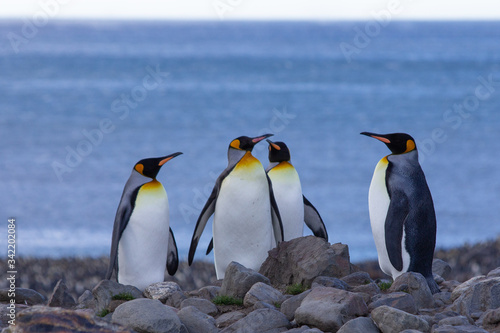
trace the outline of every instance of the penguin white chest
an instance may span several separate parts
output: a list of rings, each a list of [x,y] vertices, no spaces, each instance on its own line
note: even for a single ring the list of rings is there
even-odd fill
[[[381,270],[395,279],[395,278],[408,270],[410,258],[408,253],[405,248],[405,233],[403,229],[403,234],[401,247],[402,251],[403,267],[401,271],[397,270],[391,263],[387,250],[385,232],[385,226],[390,203],[390,199],[386,183],[387,169],[389,163],[386,156],[380,160],[375,169],[369,191],[369,212],[372,232],[377,250],[379,263]]]
[[[123,233],[118,246],[118,281],[122,284],[128,284],[133,285],[142,290],[150,284],[163,281],[167,258],[168,243],[169,235],[169,212],[168,197],[161,183],[153,181],[142,186],[138,193],[135,203],[134,209],[131,215],[128,223]]]
[[[267,257],[267,251],[271,249],[273,235],[271,219],[271,212],[269,190],[266,174],[260,162],[250,155],[246,155],[222,182],[216,205],[213,225],[214,257],[218,280],[224,277],[226,267],[231,261],[235,261],[247,267],[258,271],[262,263]]]
[[[293,166],[287,162],[282,162],[268,172],[268,174],[272,182],[274,195],[279,210],[283,225],[284,241],[286,241],[303,236],[304,216],[304,207],[302,191],[299,177]]]

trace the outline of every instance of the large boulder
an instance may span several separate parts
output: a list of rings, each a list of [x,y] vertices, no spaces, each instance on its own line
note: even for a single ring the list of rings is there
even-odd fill
[[[411,314],[417,314],[417,309],[414,298],[410,294],[403,292],[395,292],[393,293],[376,295],[372,297],[371,302],[369,305],[369,309],[372,310],[376,308],[384,305],[404,311]]]
[[[428,332],[430,329],[429,325],[427,321],[415,315],[410,314],[406,312],[387,306],[381,306],[376,308],[372,311],[371,316],[373,320],[377,325],[380,330],[385,333],[398,333],[406,329],[412,329],[424,332]]]
[[[178,292],[182,292],[181,288],[176,282],[170,281],[166,281],[164,282],[160,282],[152,284],[146,287],[144,291],[144,296],[151,299],[155,299],[159,300],[163,303],[175,293]]]
[[[467,283],[468,288],[463,289],[463,293],[457,298],[455,300],[452,307],[453,310],[458,312],[463,315],[469,317],[475,314],[481,313],[490,309],[496,309],[500,307],[500,277],[494,277],[492,278],[488,278],[476,281],[476,283]]]
[[[99,319],[89,312],[82,310],[72,310],[55,307],[49,307],[37,305],[29,308],[17,314],[15,325],[10,327],[8,332],[14,333],[35,332],[75,332],[98,333],[108,333],[119,332],[124,333],[128,332],[132,333],[133,331],[124,328],[120,326],[111,324]]]
[[[248,332],[271,333],[283,332],[287,331],[290,326],[290,322],[286,319],[285,315],[280,312],[279,311],[267,308],[259,309],[252,312],[245,317],[239,320],[220,332],[223,333],[244,333]]]
[[[218,331],[216,326],[216,322],[214,318],[202,312],[193,306],[183,307],[178,313],[178,316],[187,329],[189,333],[217,333]]]
[[[331,245],[322,238],[311,236],[297,238],[289,241],[282,242],[275,248],[269,251],[269,256],[262,265],[259,272],[269,278],[273,284],[283,286],[293,284],[302,284],[307,287],[310,287],[314,279],[319,276],[328,276],[340,278],[349,274],[353,271],[350,262],[349,253],[347,245],[338,243]]]
[[[347,322],[339,329],[337,333],[380,333],[380,331],[371,318],[363,317],[358,317]]]
[[[291,321],[294,319],[295,313],[297,309],[301,304],[303,300],[311,291],[312,290],[307,290],[299,294],[291,297],[286,300],[281,304],[280,311],[286,315],[287,319]]]
[[[433,308],[435,304],[433,296],[425,278],[419,273],[411,272],[406,272],[395,279],[388,292],[398,292],[400,291],[405,292],[413,296],[416,305],[418,309],[425,308]]]
[[[244,306],[249,307],[253,306],[258,302],[264,302],[273,305],[277,303],[281,304],[284,300],[284,296],[276,289],[271,286],[261,282],[257,282],[259,283],[254,284],[251,288],[246,294],[244,298]]]
[[[227,267],[220,291],[220,295],[225,295],[241,299],[243,299],[245,295],[255,283],[262,282],[266,284],[271,284],[268,278],[252,270],[247,268],[240,264],[236,262],[231,262]]]
[[[109,280],[102,280],[93,288],[92,293],[94,297],[95,301],[95,312],[98,314],[107,309],[111,301],[114,296],[123,295],[130,295],[134,299],[143,297],[142,293],[139,289],[134,286],[128,285],[123,285],[117,282]]]
[[[338,289],[329,287],[316,287],[306,296],[299,307],[295,312],[295,321],[300,325],[310,325],[318,328],[323,331],[335,332],[341,328],[346,322],[359,316],[364,316],[368,314],[368,309],[361,295]]]
[[[18,304],[22,304],[33,305],[42,304],[46,302],[47,298],[36,291],[31,289],[21,288],[15,288],[15,302]],[[12,293],[9,288],[0,289],[0,302],[10,302],[11,297],[8,295]]]
[[[181,321],[173,309],[164,305],[158,300],[153,300],[145,298],[137,299],[126,302],[117,307],[112,316],[112,322],[118,324],[131,328],[137,332],[160,333],[179,333],[181,330]]]

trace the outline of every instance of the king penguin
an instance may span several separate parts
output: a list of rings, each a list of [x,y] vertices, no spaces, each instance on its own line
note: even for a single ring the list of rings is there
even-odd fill
[[[324,224],[318,211],[302,193],[301,183],[297,172],[291,162],[290,152],[286,144],[282,142],[273,142],[267,138],[269,145],[269,164],[266,171],[272,183],[274,195],[278,206],[282,221],[284,230],[284,241],[286,241],[303,236],[303,228],[304,222],[313,232],[315,236],[323,238],[328,242],[328,235]]]
[[[144,159],[136,163],[126,184],[116,214],[113,231],[109,267],[105,278],[110,279],[115,271],[117,280],[121,284],[135,286],[142,291],[150,284],[164,281],[165,265],[170,275],[174,275],[178,266],[178,254],[175,239],[169,224],[169,206],[167,194],[162,184],[155,179],[161,167],[168,161],[182,153],[178,152],[164,157]]]
[[[369,136],[385,143],[392,153],[379,161],[374,172],[369,191],[369,212],[372,231],[378,254],[379,265],[382,271],[395,279],[406,271],[417,272],[424,276],[430,289],[433,294],[440,292],[439,288],[433,278],[432,265],[436,239],[436,217],[432,197],[422,169],[418,161],[418,154],[415,141],[410,135],[404,133],[382,134],[364,132],[360,134]]]
[[[252,138],[243,135],[231,141],[228,150],[228,166],[217,179],[212,192],[201,212],[196,224],[190,247],[188,259],[189,265],[191,265],[201,235],[210,216],[214,213],[213,228],[213,239],[209,246],[208,254],[213,244],[216,274],[218,279],[224,279],[226,268],[231,261],[235,261],[248,268],[258,271],[273,245],[273,238],[277,244],[283,240],[283,230],[280,215],[274,197],[271,183],[261,163],[251,153],[255,144],[272,135],[268,134]]]

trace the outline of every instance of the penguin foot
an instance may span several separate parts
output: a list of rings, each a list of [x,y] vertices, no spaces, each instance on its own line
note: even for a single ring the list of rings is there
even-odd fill
[[[441,291],[438,286],[433,277],[431,275],[430,277],[426,277],[426,280],[428,285],[430,289],[432,294],[440,293]]]

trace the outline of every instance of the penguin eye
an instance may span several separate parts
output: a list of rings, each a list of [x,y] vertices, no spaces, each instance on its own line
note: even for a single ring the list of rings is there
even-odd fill
[[[240,140],[236,139],[232,141],[230,145],[232,148],[239,149],[241,150],[240,145]]]
[[[142,164],[138,164],[135,166],[135,170],[141,174],[143,174],[144,169],[144,165]]]

